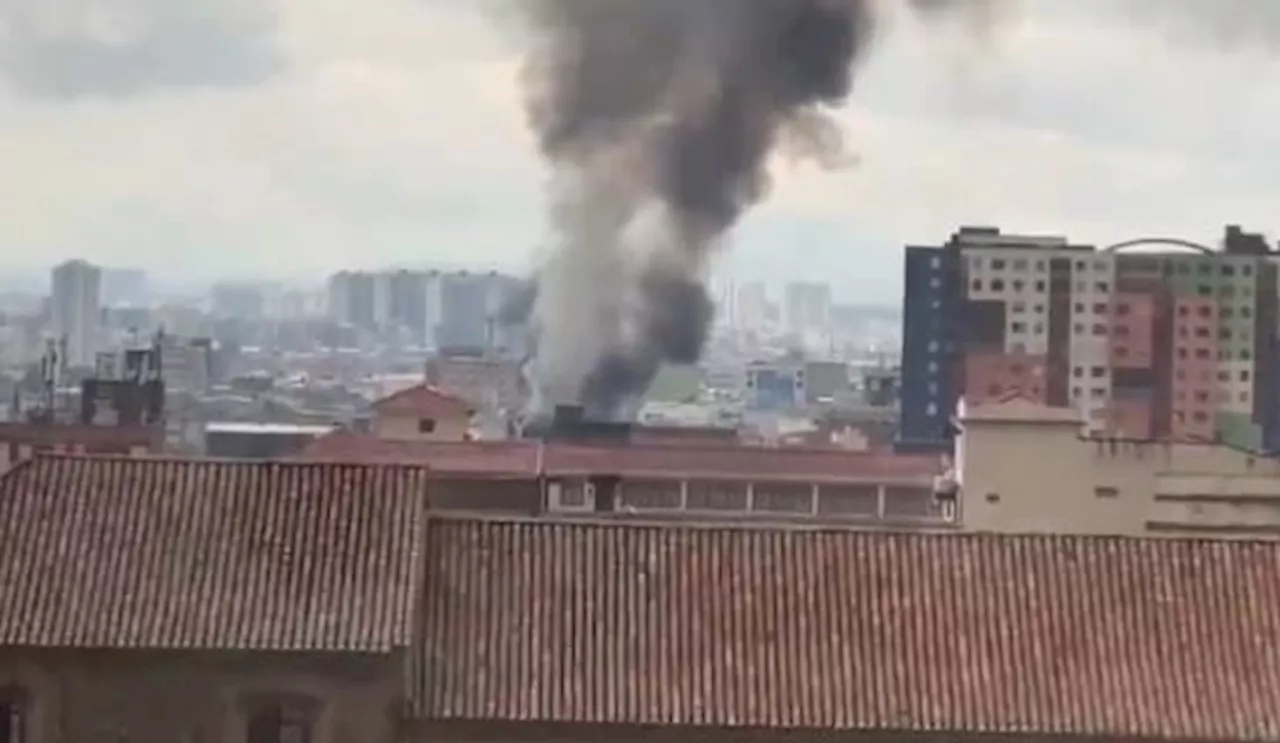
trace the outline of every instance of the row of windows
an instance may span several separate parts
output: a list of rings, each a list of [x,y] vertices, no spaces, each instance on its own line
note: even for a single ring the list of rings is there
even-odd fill
[[[313,728],[319,708],[317,701],[308,699],[297,701],[259,698],[248,705],[244,738],[246,743],[311,743],[313,736]],[[0,692],[0,743],[33,743],[28,722],[31,716],[30,696],[25,690],[9,688]]]
[[[968,266],[971,270],[980,271],[985,268],[994,271],[1006,271],[1023,272],[1031,270],[1038,272],[1045,272],[1048,267],[1047,261],[1043,259],[1032,260],[1025,258],[984,258],[980,256],[972,256],[967,259]],[[1091,263],[1081,260],[1077,260],[1074,265],[1075,273],[1084,273],[1089,271],[1091,265],[1094,272],[1099,273],[1111,273],[1111,262],[1104,260],[1096,260]]]
[[[621,510],[705,512],[748,514],[766,514],[778,516],[847,515],[877,518],[882,515],[879,488],[874,485],[815,485],[800,483],[757,483],[749,488],[747,483],[690,481],[683,490],[677,481],[625,482],[617,491],[617,505]],[[931,516],[932,493],[925,489],[887,488],[883,516]],[[580,509],[589,507],[584,488],[579,485],[562,484],[558,498],[559,508]]]
[[[1225,277],[1237,276],[1237,265],[1230,263],[1206,262],[1196,263],[1196,273],[1202,276],[1214,275],[1216,267],[1218,274]],[[1187,262],[1179,262],[1174,265],[1174,273],[1185,276],[1192,274],[1192,265]],[[1240,264],[1238,273],[1241,277],[1249,277],[1253,275],[1253,266],[1246,264]]]
[[[1249,305],[1241,305],[1236,312],[1231,306],[1217,307],[1203,304],[1197,307],[1196,316],[1206,319],[1211,318],[1215,315],[1215,310],[1218,317],[1223,318],[1229,318],[1238,317],[1244,319],[1253,319],[1253,308]],[[1185,304],[1179,304],[1177,314],[1181,317],[1190,317],[1192,308]]]
[[[1195,402],[1205,404],[1209,403],[1211,399],[1210,393],[1205,390],[1200,390],[1190,393],[1189,397]],[[1215,397],[1218,403],[1231,403],[1233,399],[1232,393],[1225,390],[1219,390]],[[1249,403],[1252,398],[1251,392],[1245,391],[1240,391],[1234,395],[1234,399],[1241,403]],[[1182,392],[1176,392],[1173,399],[1178,403],[1183,403],[1188,401],[1188,393]]]

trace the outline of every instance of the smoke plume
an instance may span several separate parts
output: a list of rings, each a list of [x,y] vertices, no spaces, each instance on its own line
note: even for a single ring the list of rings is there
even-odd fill
[[[765,197],[769,187],[766,166],[770,153],[783,144],[822,162],[836,161],[843,148],[839,128],[826,115],[852,91],[854,71],[873,35],[872,3],[855,0],[526,0],[527,19],[536,36],[524,79],[530,121],[554,173],[553,214],[557,246],[539,273],[537,295],[530,309],[538,344],[533,370],[538,403],[582,403],[595,416],[619,417],[643,393],[663,362],[690,363],[700,358],[713,318],[713,305],[703,282],[709,258],[745,211]]]

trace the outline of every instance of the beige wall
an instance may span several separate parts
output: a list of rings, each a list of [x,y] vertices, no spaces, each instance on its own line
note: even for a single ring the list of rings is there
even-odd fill
[[[325,667],[277,664],[265,666],[260,659],[247,658],[240,662],[167,653],[119,653],[69,654],[47,659],[34,654],[19,658],[10,653],[0,656],[0,684],[22,687],[29,695],[30,743],[73,741],[108,741],[112,743],[244,743],[246,727],[245,700],[257,694],[305,695],[321,703],[311,743],[375,743],[396,740],[401,689],[401,658],[388,656],[340,667],[330,660]]]
[[[1140,535],[1145,534],[1210,534],[1254,537],[1280,534],[1280,462],[1215,445],[1171,444],[1080,439],[1077,425],[1059,422],[992,422],[966,421],[960,447],[962,487],[961,518],[964,529],[979,531]]]
[[[373,432],[378,438],[400,440],[447,441],[464,441],[469,430],[470,419],[462,416],[442,418],[435,418],[435,430],[429,433],[420,433],[419,428],[419,416],[401,416],[389,414],[376,414],[373,421]]]

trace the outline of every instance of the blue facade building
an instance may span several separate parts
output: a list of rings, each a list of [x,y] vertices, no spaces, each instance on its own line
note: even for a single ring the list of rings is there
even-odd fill
[[[954,371],[955,346],[961,329],[963,307],[959,251],[952,246],[942,247],[906,247],[904,262],[903,336],[901,364],[900,417],[897,447],[904,451],[949,451],[951,446],[950,422],[958,397],[958,376]]]

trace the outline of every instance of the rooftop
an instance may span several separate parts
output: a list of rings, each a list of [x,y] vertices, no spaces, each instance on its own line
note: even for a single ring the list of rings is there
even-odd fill
[[[327,464],[93,457],[41,456],[17,466],[0,480],[0,645],[38,647],[231,649],[244,650],[384,652],[410,644],[409,615],[423,561],[419,536],[425,513],[426,469]]]
[[[372,407],[376,414],[385,415],[444,418],[449,417],[469,417],[473,412],[471,405],[461,398],[430,385],[423,383],[402,390],[374,402]]]
[[[378,438],[372,434],[334,433],[315,441],[302,452],[303,459],[376,463],[425,463],[436,473],[502,477],[574,476],[611,474],[631,478],[676,479],[695,478],[732,480],[819,481],[903,480],[913,482],[937,475],[941,468],[937,457],[793,447],[773,448],[699,441],[696,445],[637,441],[589,443],[565,441],[518,440],[473,442],[397,441]]]
[[[1040,536],[934,535],[849,531],[458,520],[431,521],[422,660],[414,679],[416,714],[427,719],[814,729],[1026,733],[1212,740],[1259,740],[1280,737],[1280,544]]]

